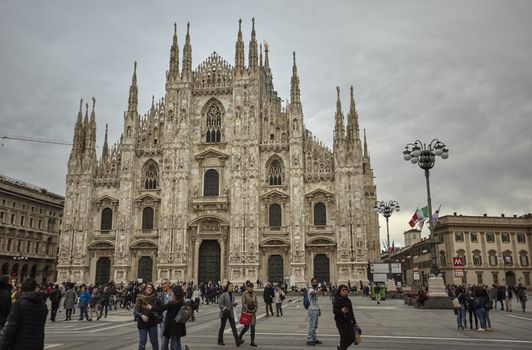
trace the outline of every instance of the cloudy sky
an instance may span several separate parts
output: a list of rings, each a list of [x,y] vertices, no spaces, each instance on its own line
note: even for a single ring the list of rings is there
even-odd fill
[[[399,201],[402,210],[390,219],[392,239],[402,244],[402,233],[409,228],[408,221],[416,208],[426,203],[425,181],[422,169],[401,159],[404,145],[417,139],[428,142],[436,137],[448,145],[450,156],[446,161],[439,159],[431,173],[433,206],[442,206],[441,214],[488,215],[518,215],[532,211],[532,23],[532,1],[256,1],[93,1],[89,2],[12,0],[0,3],[0,134],[71,142],[80,98],[95,97],[99,145],[103,143],[104,123],[109,123],[110,141],[115,142],[120,136],[134,59],[138,61],[139,111],[147,111],[153,94],[158,99],[164,96],[164,86],[174,21],[178,26],[179,41],[182,47],[187,21],[190,21],[194,68],[214,50],[232,63],[239,18],[243,18],[243,30],[247,48],[251,26],[251,17],[255,16],[258,40],[269,42],[274,83],[281,97],[289,97],[292,51],[296,51],[306,126],[331,147],[337,86],[341,88],[344,110],[348,105],[348,88],[353,83],[361,127],[366,129],[379,199]],[[43,187],[60,194],[64,194],[66,167],[70,147],[0,139],[0,173]],[[381,235],[385,238],[385,221],[381,220]]]

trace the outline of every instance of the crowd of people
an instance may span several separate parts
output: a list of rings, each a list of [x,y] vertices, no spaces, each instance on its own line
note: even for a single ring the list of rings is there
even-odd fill
[[[512,312],[512,301],[514,297],[521,307],[522,311],[526,313],[527,292],[526,287],[519,283],[517,287],[492,285],[491,287],[484,285],[476,285],[468,287],[452,285],[447,286],[447,291],[450,298],[453,302],[454,313],[456,314],[457,325],[458,329],[464,330],[466,329],[482,331],[491,330],[492,326],[490,315],[490,310],[496,310],[499,303],[501,311]],[[469,317],[469,329],[467,320]],[[475,326],[473,329],[473,321]]]

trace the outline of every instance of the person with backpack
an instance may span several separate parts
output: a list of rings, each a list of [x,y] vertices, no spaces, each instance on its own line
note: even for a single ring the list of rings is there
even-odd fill
[[[318,297],[323,293],[318,283],[318,281],[315,277],[311,279],[311,286],[305,293],[307,300],[306,302],[304,298],[304,305],[308,312],[309,318],[308,324],[307,345],[315,345],[323,343],[317,339],[316,330],[318,327],[318,320],[321,315],[320,307],[318,301]]]
[[[161,348],[163,350],[181,350],[181,338],[186,336],[186,322],[177,322],[176,317],[181,309],[185,304],[185,293],[182,286],[178,284],[172,288],[172,299],[168,301],[164,304],[158,303],[154,305],[149,304],[145,305],[147,309],[157,313],[166,312],[164,320],[164,328],[162,332],[164,337]]]
[[[278,286],[276,286],[274,294],[274,300],[276,307],[276,317],[283,316],[282,305],[283,301],[285,298],[285,294],[282,289]]]

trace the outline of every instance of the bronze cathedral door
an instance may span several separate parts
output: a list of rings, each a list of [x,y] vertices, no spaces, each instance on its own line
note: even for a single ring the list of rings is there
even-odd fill
[[[201,244],[199,250],[198,282],[198,285],[202,283],[206,284],[210,281],[214,284],[220,281],[221,275],[221,251],[220,246],[217,240],[204,240]]]

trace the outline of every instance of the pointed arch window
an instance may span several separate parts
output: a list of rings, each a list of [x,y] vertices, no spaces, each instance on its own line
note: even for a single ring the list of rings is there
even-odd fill
[[[145,230],[149,230],[153,229],[154,216],[154,212],[153,208],[149,207],[147,207],[143,209],[142,222],[142,229]]]
[[[272,204],[269,208],[269,226],[272,228],[280,228],[282,220],[281,207],[279,204]]]
[[[320,202],[319,202],[314,205],[314,225],[317,226],[322,226],[326,225],[326,207],[324,203]]]
[[[159,181],[158,180],[158,165],[152,160],[150,160],[144,165],[143,170],[143,184],[145,189],[157,189]]]
[[[113,212],[111,208],[105,208],[102,210],[101,217],[101,223],[100,230],[103,231],[110,231],[112,228],[112,218]]]
[[[282,176],[283,174],[281,162],[277,159],[273,159],[270,164],[268,173],[269,175],[269,185],[274,186],[278,186],[282,185]]]
[[[204,195],[205,197],[214,196],[214,197],[219,196],[219,175],[217,171],[213,169],[210,169],[205,173],[204,178]]]
[[[217,143],[221,142],[221,113],[219,107],[213,103],[208,109],[206,117],[206,143]]]

